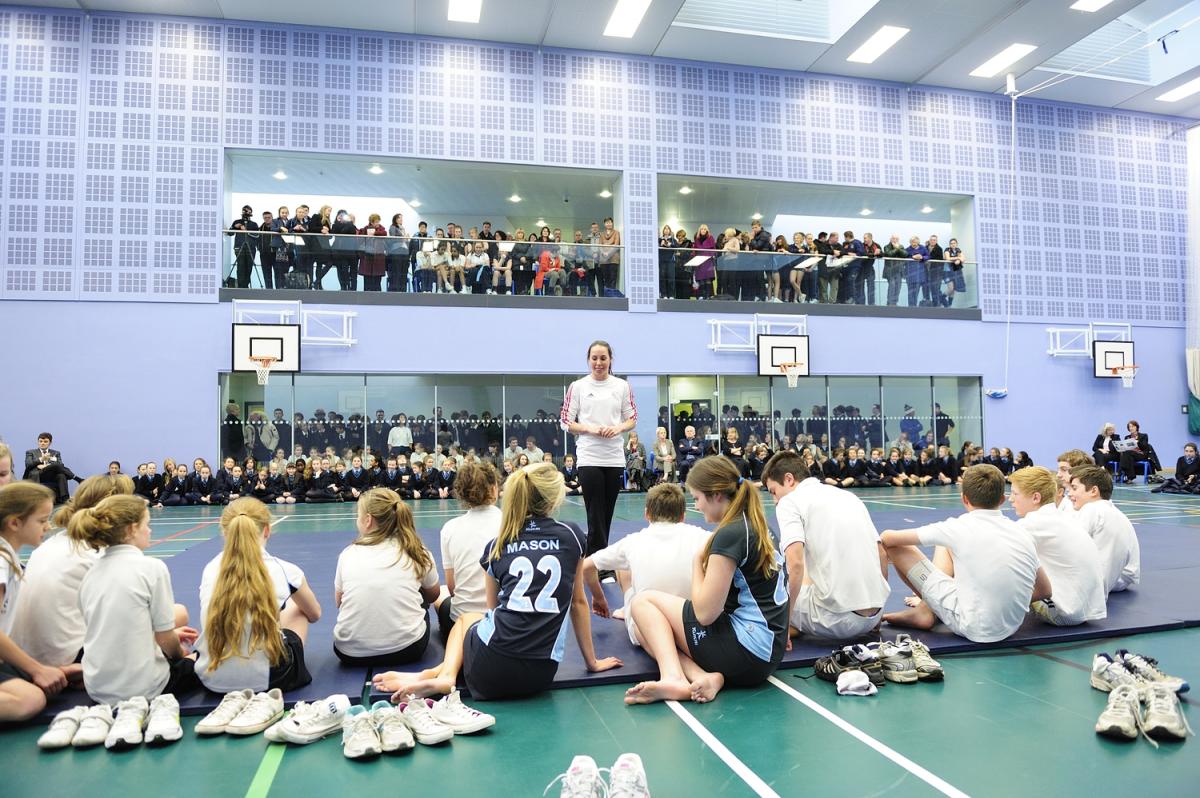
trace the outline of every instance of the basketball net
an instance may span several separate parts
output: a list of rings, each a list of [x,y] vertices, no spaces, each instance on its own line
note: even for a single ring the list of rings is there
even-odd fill
[[[789,388],[797,388],[799,378],[802,374],[803,368],[803,363],[789,362],[779,364],[780,370],[785,377]]]
[[[269,380],[269,374],[274,363],[279,359],[272,356],[253,356],[248,359],[254,362],[256,371],[257,379],[259,385],[267,385]]]
[[[1133,387],[1135,377],[1139,370],[1139,367],[1135,365],[1128,365],[1119,367],[1112,367],[1111,370],[1113,374],[1121,377],[1123,383],[1123,387],[1128,388]]]

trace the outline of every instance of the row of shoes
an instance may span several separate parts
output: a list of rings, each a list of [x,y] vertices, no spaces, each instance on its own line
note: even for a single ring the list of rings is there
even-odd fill
[[[179,718],[179,704],[172,694],[163,694],[149,701],[141,695],[118,703],[115,715],[111,705],[103,704],[87,707],[79,706],[58,713],[36,743],[44,750],[54,750],[68,747],[87,748],[103,743],[108,750],[126,750],[142,744],[166,744],[180,740],[183,734]]]
[[[814,665],[815,674],[818,678],[837,683],[844,673],[857,671],[862,672],[876,689],[884,686],[887,681],[902,684],[911,684],[921,681],[940,681],[944,679],[944,671],[939,662],[932,657],[928,648],[924,643],[905,634],[901,634],[893,641],[883,640],[876,642],[849,645],[833,651],[830,655],[818,659]]]
[[[351,705],[346,694],[336,694],[317,702],[298,702],[285,717],[281,692],[277,689],[257,694],[250,690],[227,693],[217,707],[197,724],[196,732],[201,735],[225,734],[246,735],[262,732],[268,741],[304,745],[342,731],[344,756],[353,759],[367,758],[384,753],[413,749],[416,743],[431,745],[447,742],[456,734],[473,734],[494,726],[496,718],[466,706],[457,690],[437,701],[412,696],[396,707],[386,701],[378,701],[370,707]]]
[[[568,769],[549,783],[542,793],[544,797],[556,784],[560,785],[559,798],[650,798],[647,779],[641,758],[635,753],[625,753],[620,755],[611,768],[599,768],[593,757],[586,755],[578,755],[574,757]],[[604,779],[603,773],[608,773],[608,781]]]
[[[1103,652],[1094,655],[1090,678],[1091,687],[1109,694],[1107,702],[1094,727],[1097,734],[1120,740],[1134,740],[1141,735],[1157,748],[1159,741],[1182,741],[1194,733],[1182,711],[1178,694],[1189,691],[1190,685],[1185,679],[1163,673],[1156,659],[1120,649],[1113,655]]]

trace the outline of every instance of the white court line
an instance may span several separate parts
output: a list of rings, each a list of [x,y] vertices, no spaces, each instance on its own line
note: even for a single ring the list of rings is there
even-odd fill
[[[770,798],[781,798],[778,794],[722,743],[687,710],[674,700],[667,700],[666,704],[717,756],[759,796]]]
[[[1196,516],[1183,515],[1176,513],[1170,513],[1172,514],[1158,515],[1134,516],[1135,515],[1128,516],[1131,522],[1135,524],[1143,521],[1154,520],[1181,520],[1195,517]]]
[[[905,769],[945,795],[955,798],[970,798],[967,794],[956,788],[923,767],[910,760],[867,734],[816,702],[781,681],[776,676],[770,676],[769,681],[778,688],[877,752]]]
[[[897,502],[879,499],[868,499],[859,497],[865,503],[877,503],[892,506],[926,510],[931,510],[948,509],[945,507],[934,507]]]

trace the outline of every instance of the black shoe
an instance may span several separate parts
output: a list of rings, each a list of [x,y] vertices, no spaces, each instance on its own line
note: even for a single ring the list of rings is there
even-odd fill
[[[81,484],[84,480],[83,478],[77,475],[70,478],[72,479],[77,483]]]
[[[616,577],[615,572],[610,570],[600,570],[598,573],[598,577],[601,582],[616,582]]]

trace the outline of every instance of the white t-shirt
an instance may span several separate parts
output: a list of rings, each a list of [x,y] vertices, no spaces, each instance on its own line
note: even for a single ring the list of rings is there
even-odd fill
[[[645,529],[628,535],[590,556],[597,570],[630,570],[633,594],[653,589],[684,598],[691,598],[693,561],[697,552],[705,546],[712,533],[696,526],[684,523],[654,522]]]
[[[993,642],[1007,638],[1021,625],[1028,610],[1039,563],[1032,535],[998,510],[974,510],[969,513],[925,526],[918,530],[919,543],[927,546],[940,545],[951,549],[954,562],[954,580],[958,597],[958,614],[964,627],[970,631],[969,639],[978,642]]]
[[[39,662],[50,665],[64,665],[74,662],[83,646],[86,628],[79,604],[79,590],[84,577],[100,558],[100,553],[71,541],[64,530],[47,539],[34,550],[26,566],[20,607],[10,634],[20,648]],[[0,559],[0,572],[6,564]]]
[[[1032,535],[1040,562],[1051,582],[1053,603],[1068,622],[1077,623],[1106,618],[1106,594],[1098,551],[1074,515],[1068,516],[1049,503],[1018,520],[1018,524]]]
[[[79,593],[79,602],[86,627],[82,665],[87,693],[94,701],[113,705],[135,696],[143,696],[150,700],[160,694],[169,680],[170,670],[166,657],[155,639],[155,634],[173,630],[175,625],[175,607],[169,571],[163,561],[146,556],[135,545],[123,544],[107,548],[83,579]]]
[[[785,552],[794,543],[804,543],[805,574],[813,583],[813,597],[817,605],[832,612],[843,613],[883,606],[891,590],[881,571],[878,532],[864,503],[855,495],[845,490],[821,483],[817,478],[806,478],[776,505],[776,516],[780,531],[780,551]]]
[[[462,515],[450,520],[443,526],[440,536],[441,558],[443,569],[453,569],[455,583],[454,596],[451,605],[451,617],[455,620],[465,612],[487,612],[486,587],[486,573],[480,565],[480,559],[486,546],[498,536],[503,512],[494,505],[470,508]]]
[[[590,376],[578,379],[569,386],[559,419],[563,429],[567,431],[570,421],[591,426],[615,426],[638,416],[630,385],[623,379],[610,375],[605,381],[596,381]],[[605,438],[592,434],[576,435],[576,462],[579,467],[613,467],[624,468],[626,464],[623,448],[624,440],[621,435]]]
[[[1057,506],[1057,510],[1062,513],[1069,515],[1077,513],[1069,496],[1065,493]]]
[[[1122,591],[1140,582],[1140,546],[1133,526],[1127,517],[1108,500],[1101,500],[1089,502],[1079,509],[1077,516],[1084,529],[1092,539],[1098,551],[1106,592]]]
[[[399,651],[420,640],[425,633],[428,622],[420,588],[438,587],[439,579],[430,553],[431,567],[424,573],[418,573],[415,564],[396,544],[388,542],[375,545],[349,545],[339,554],[335,576],[335,590],[343,595],[333,633],[335,646],[343,654],[354,657],[367,657]]]
[[[413,438],[411,428],[406,425],[404,426],[395,426],[389,432],[387,443],[388,447],[397,448],[403,447],[411,449],[413,444]]]
[[[0,603],[0,632],[11,635],[14,624],[18,599],[23,580],[19,557],[7,540],[0,536],[0,584],[6,588],[3,599]]]
[[[270,663],[265,651],[260,649],[248,656],[250,632],[248,615],[237,653],[226,659],[214,670],[210,670],[206,635],[203,630],[195,646],[199,654],[195,667],[196,674],[207,689],[220,694],[248,688],[257,691],[265,691],[269,684]],[[298,566],[270,555],[264,550],[263,559],[272,582],[276,607],[281,609],[293,593],[304,584],[304,573]],[[200,588],[201,622],[206,623],[209,607],[220,571],[223,553],[213,558],[204,568]]]

